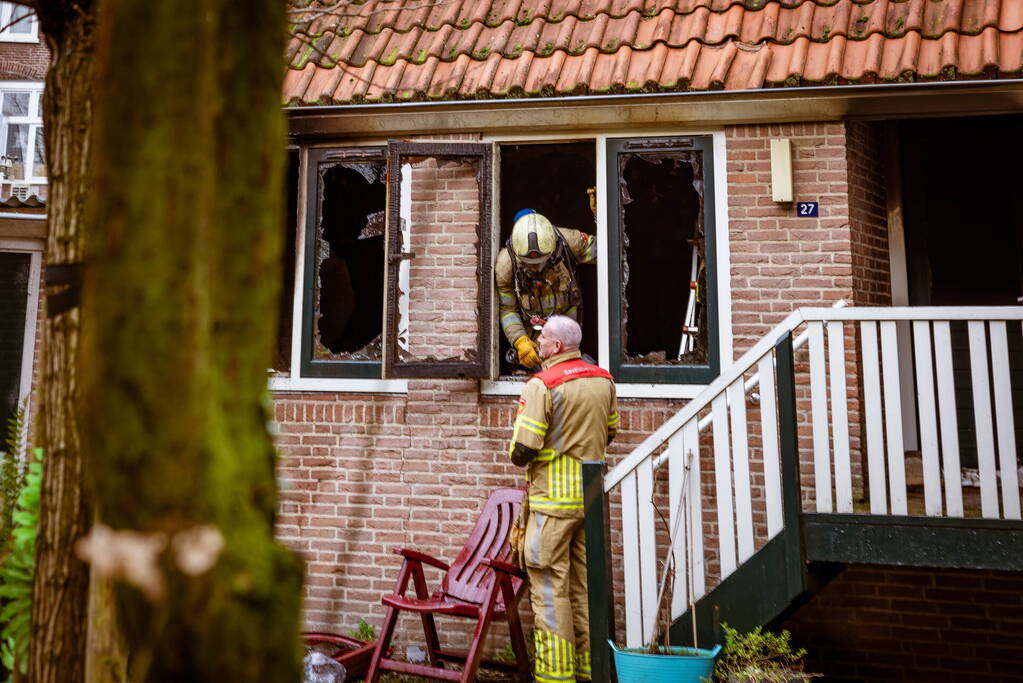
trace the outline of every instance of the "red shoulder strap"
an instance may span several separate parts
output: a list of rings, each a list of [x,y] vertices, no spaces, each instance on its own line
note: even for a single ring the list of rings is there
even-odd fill
[[[546,370],[541,371],[535,375],[550,389],[564,382],[578,378],[593,377],[602,377],[613,381],[612,375],[604,369],[586,362],[581,359],[575,359],[562,362]]]

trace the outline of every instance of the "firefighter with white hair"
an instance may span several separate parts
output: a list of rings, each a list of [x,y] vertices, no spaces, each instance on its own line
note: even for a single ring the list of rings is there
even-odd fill
[[[605,449],[617,433],[619,421],[614,380],[607,371],[583,360],[578,347],[582,336],[578,323],[568,317],[556,315],[547,320],[538,338],[544,368],[525,383],[518,405],[508,455],[514,465],[527,468],[528,494],[524,508],[526,519],[522,552],[529,580],[534,621],[534,678],[537,683],[577,683],[591,679],[582,463],[605,461]]]
[[[582,295],[577,279],[575,267],[577,263],[591,264],[596,262],[596,242],[594,236],[577,230],[555,227],[549,219],[531,209],[523,209],[515,214],[511,236],[497,258],[495,274],[499,298],[499,311],[502,330],[515,351],[520,365],[534,370],[542,364],[535,340],[547,319],[554,315],[564,315],[579,321]]]

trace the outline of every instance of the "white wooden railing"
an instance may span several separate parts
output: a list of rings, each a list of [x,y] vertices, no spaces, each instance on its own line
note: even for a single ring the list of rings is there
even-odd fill
[[[791,314],[697,396],[648,437],[604,477],[605,493],[620,492],[627,646],[646,644],[656,630],[658,575],[673,547],[677,570],[671,606],[672,620],[686,613],[690,596],[697,600],[735,570],[783,528],[780,433],[775,342],[799,331],[809,347],[797,354],[793,389],[796,408],[796,458],[802,483],[802,506],[807,512],[1021,519],[1008,336],[1020,337],[1023,307],[799,309]],[[979,509],[970,508],[976,496],[964,496],[960,468],[960,434],[973,429],[979,476]],[[907,486],[904,426],[918,433],[923,494]],[[966,347],[962,359],[953,360],[953,331],[963,328]],[[686,510],[680,505],[686,462],[691,462]],[[968,404],[974,416],[964,423],[955,408]],[[905,411],[902,400],[905,393],[915,399],[915,410]],[[759,383],[759,401],[747,401],[746,393]],[[658,523],[661,510],[669,510],[668,526]],[[1022,373],[1021,360],[1012,367]],[[679,530],[673,539],[667,529]],[[906,411],[913,423],[903,422]]]

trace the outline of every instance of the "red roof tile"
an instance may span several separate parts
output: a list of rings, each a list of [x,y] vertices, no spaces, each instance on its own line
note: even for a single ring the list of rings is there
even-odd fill
[[[291,0],[292,35],[288,45],[284,100],[293,105],[389,100],[564,95],[590,93],[754,88],[827,84],[1009,76],[1023,72],[1023,0],[369,0],[355,5],[330,0]]]

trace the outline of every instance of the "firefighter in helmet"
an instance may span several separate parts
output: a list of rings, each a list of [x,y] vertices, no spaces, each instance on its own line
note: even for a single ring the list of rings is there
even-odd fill
[[[522,209],[515,215],[511,236],[496,258],[495,275],[499,298],[500,324],[505,335],[515,351],[519,364],[530,369],[539,368],[541,361],[535,340],[547,318],[553,315],[564,315],[579,321],[582,297],[575,270],[576,263],[594,263],[596,259],[595,237],[574,229],[557,228],[544,216],[531,209]]]

